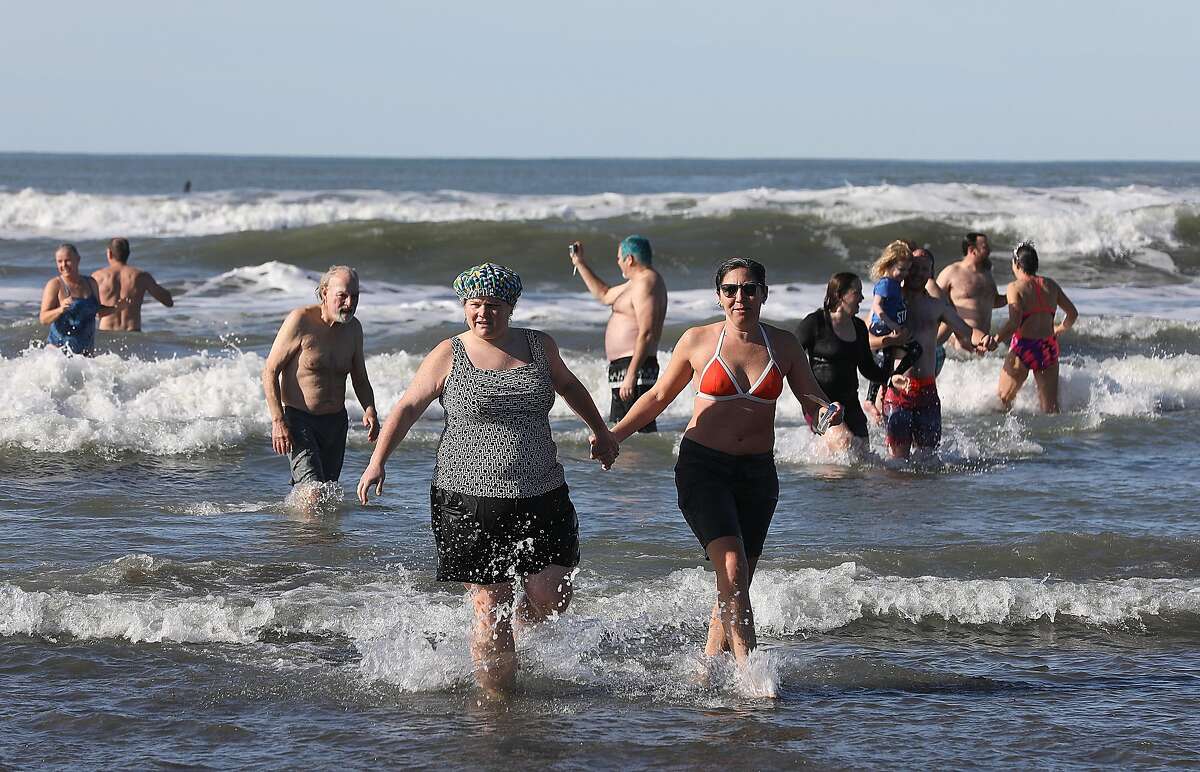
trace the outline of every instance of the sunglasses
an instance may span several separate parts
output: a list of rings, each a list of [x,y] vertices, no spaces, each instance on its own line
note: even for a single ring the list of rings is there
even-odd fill
[[[718,287],[725,298],[734,298],[740,289],[744,298],[756,298],[761,288],[765,293],[765,285],[757,282],[747,282],[739,284],[722,284]]]

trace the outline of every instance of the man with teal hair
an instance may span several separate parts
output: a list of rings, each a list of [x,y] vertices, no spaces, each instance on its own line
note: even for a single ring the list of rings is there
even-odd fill
[[[617,265],[625,281],[617,286],[609,286],[595,274],[585,260],[582,242],[574,242],[570,253],[573,264],[595,298],[612,309],[605,336],[605,348],[609,366],[609,384],[612,389],[612,400],[609,419],[612,424],[620,421],[635,401],[657,381],[659,370],[656,355],[667,308],[667,291],[662,277],[652,266],[653,255],[649,240],[639,235],[630,235],[621,242],[617,251]],[[646,432],[658,431],[654,421],[639,431]]]

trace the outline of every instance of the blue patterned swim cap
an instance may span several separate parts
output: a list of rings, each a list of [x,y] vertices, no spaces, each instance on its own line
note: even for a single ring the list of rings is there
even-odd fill
[[[518,274],[505,266],[489,262],[467,269],[458,276],[453,284],[453,289],[462,303],[472,298],[490,297],[495,298],[514,306],[522,291],[522,283]]]

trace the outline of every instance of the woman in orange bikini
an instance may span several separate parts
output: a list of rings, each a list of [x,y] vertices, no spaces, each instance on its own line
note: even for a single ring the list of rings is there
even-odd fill
[[[773,459],[775,404],[787,383],[808,414],[817,413],[828,400],[815,379],[804,351],[792,333],[760,322],[760,310],[767,297],[766,270],[757,261],[733,257],[721,264],[716,273],[717,299],[726,316],[722,322],[690,328],[680,337],[664,374],[612,430],[620,442],[657,417],[693,379],[696,385],[694,412],[681,441],[675,473],[680,509],[715,568],[718,597],[711,616],[705,652],[712,657],[729,648],[738,662],[743,664],[756,643],[749,588],[778,499],[778,480]],[[842,407],[834,402],[817,425],[841,423]]]
[[[1013,271],[1016,279],[1006,287],[1009,318],[995,336],[1000,340],[1012,334],[1010,346],[999,380],[998,394],[1006,410],[1010,408],[1029,372],[1033,372],[1042,410],[1046,413],[1058,413],[1059,361],[1058,336],[1070,329],[1077,319],[1078,312],[1061,288],[1054,280],[1038,275],[1038,256],[1032,241],[1022,241],[1013,252]],[[1056,326],[1054,320],[1058,307],[1066,313],[1064,321]]]

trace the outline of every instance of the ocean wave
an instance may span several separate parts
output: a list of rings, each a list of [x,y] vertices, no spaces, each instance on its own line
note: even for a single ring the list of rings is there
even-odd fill
[[[349,640],[360,655],[357,668],[365,678],[383,679],[413,692],[444,688],[471,679],[471,665],[467,639],[472,613],[462,595],[417,590],[410,576],[401,570],[388,579],[349,587],[341,583],[313,583],[277,592],[244,591],[182,596],[164,593],[36,591],[11,584],[0,585],[0,636],[32,635],[50,639],[121,640],[132,643],[255,644],[314,638]],[[959,625],[1018,628],[1034,623],[1137,631],[1151,624],[1156,630],[1192,630],[1200,620],[1200,580],[1135,578],[1108,581],[1058,582],[1030,578],[976,579],[876,576],[849,562],[826,569],[763,569],[752,590],[757,626],[763,636],[785,638],[832,632],[866,619],[909,625],[934,621]],[[618,669],[647,673],[647,662],[671,662],[702,639],[714,595],[711,574],[699,567],[676,571],[635,588],[605,595],[585,572],[572,611],[521,640],[522,657],[543,675],[586,682]]]
[[[1200,190],[1176,190],[1139,186],[1116,189],[1080,187],[1030,188],[952,183],[926,183],[911,185],[848,186],[828,189],[788,190],[761,188],[706,194],[501,195],[447,190],[431,193],[354,190],[309,192],[228,191],[166,196],[51,193],[30,189],[0,193],[0,238],[102,238],[117,232],[136,237],[195,237],[247,231],[265,231],[359,221],[409,223],[595,221],[617,218],[722,218],[738,212],[764,212],[785,217],[810,217],[834,227],[868,229],[914,220],[934,221],[950,227],[1036,237],[1047,261],[1082,255],[1120,255],[1168,272],[1175,268],[1170,256],[1159,250],[1179,246],[1179,217],[1194,218],[1200,210]]]
[[[106,354],[94,358],[66,357],[55,349],[31,348],[12,358],[0,357],[0,381],[10,384],[5,402],[0,405],[0,445],[44,453],[90,452],[175,455],[216,450],[269,437],[269,422],[259,378],[265,360],[257,353],[235,351],[150,360]],[[1060,367],[1060,401],[1065,411],[1085,415],[1096,421],[1119,416],[1148,416],[1200,406],[1200,354],[1161,356],[1134,355],[1094,359],[1080,355],[1066,355]],[[946,415],[988,416],[1000,412],[995,392],[1002,355],[995,353],[985,358],[949,359],[938,381]],[[948,435],[949,452],[968,458],[1021,456],[1041,451],[1028,437],[1028,417],[1038,413],[1034,389],[1028,385],[1017,398],[1013,412],[999,427],[988,425],[979,436]],[[390,409],[414,375],[425,353],[398,352],[368,356],[367,366],[381,413]],[[827,449],[805,429],[798,402],[788,391],[779,402],[779,455],[787,461],[826,461]],[[599,356],[569,352],[563,358],[601,407],[609,400],[606,364]],[[433,402],[410,442],[435,439],[442,410]],[[664,412],[666,418],[684,422],[692,413],[692,396],[686,388]],[[348,384],[347,407],[352,423],[351,443],[364,442],[357,424],[363,412]],[[574,415],[560,398],[551,411],[551,419],[574,422]],[[660,362],[667,363],[671,352],[659,351]]]

